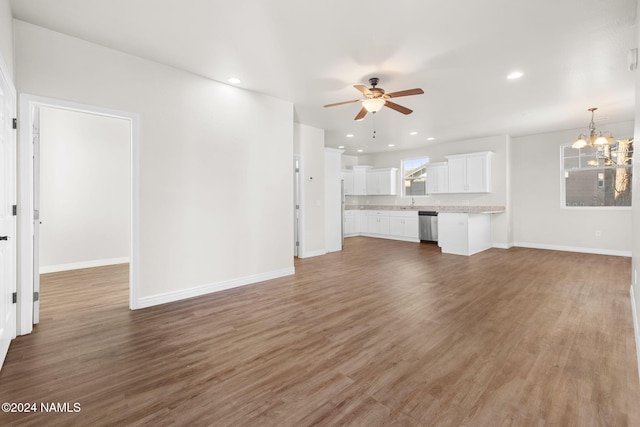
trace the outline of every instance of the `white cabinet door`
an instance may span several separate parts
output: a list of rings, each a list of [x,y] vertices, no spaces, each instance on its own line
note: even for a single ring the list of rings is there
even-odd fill
[[[457,158],[455,159],[450,159],[448,163],[448,191],[452,193],[461,193],[466,191],[466,158]]]
[[[384,216],[380,218],[379,234],[384,235],[389,235],[390,233],[390,219],[388,216]]]
[[[378,172],[379,176],[378,181],[379,182],[380,194],[391,195],[396,195],[397,191],[397,168],[391,168]]]
[[[379,223],[379,219],[377,216],[373,215],[367,215],[366,220],[367,218],[367,226],[365,232],[369,234],[378,234],[380,228]]]
[[[426,182],[427,194],[434,194],[447,193],[449,189],[448,182],[448,165],[445,163],[441,164],[434,164],[430,166],[427,166],[427,180]]]
[[[447,156],[448,162],[448,193],[464,193],[468,192],[475,193],[491,192],[491,152],[482,152],[459,155]]]
[[[397,238],[401,240],[405,240],[418,241],[419,235],[419,223],[417,211],[412,212],[391,212],[389,218],[389,236],[393,238]]]
[[[357,213],[356,225],[358,234],[367,232],[367,220],[366,211],[362,210],[358,210]]]
[[[419,239],[419,221],[417,217],[415,218],[404,218],[403,231],[402,237],[413,239]]]
[[[344,195],[354,195],[354,173],[351,171],[342,171],[341,176],[343,183]]]
[[[366,189],[367,195],[377,195],[381,194],[380,176],[380,172],[369,171],[366,175]]]
[[[353,195],[367,195],[367,171],[372,167],[368,166],[353,166],[353,172],[354,186]]]
[[[404,234],[404,218],[398,217],[393,217],[393,216],[389,218],[389,234],[392,236],[403,236]]]
[[[358,234],[358,229],[357,225],[358,213],[357,211],[345,211],[344,216],[344,235],[349,236]]]
[[[487,157],[474,156],[467,158],[466,172],[467,182],[467,192],[489,192],[490,190],[489,186],[490,182],[487,181]]]
[[[366,216],[367,220],[367,227],[366,234],[388,235],[390,226],[389,219],[389,213],[385,211],[368,211]]]
[[[367,171],[366,182],[366,190],[368,195],[397,195],[397,168],[386,168],[384,169],[375,169]]]

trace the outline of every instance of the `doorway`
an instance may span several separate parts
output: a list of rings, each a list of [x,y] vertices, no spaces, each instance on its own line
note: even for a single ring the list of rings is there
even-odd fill
[[[21,176],[21,235],[20,290],[25,297],[33,293],[33,303],[27,298],[22,298],[19,334],[29,333],[39,318],[39,274],[129,262],[129,306],[133,309],[137,307],[137,192],[137,115],[98,107],[27,95],[21,95],[20,152]]]
[[[124,119],[83,112],[42,106],[38,111],[38,122],[39,136],[34,152],[34,204],[38,217],[35,225],[38,247],[34,252],[34,281],[38,283],[39,274],[54,273],[79,269],[129,263],[130,199],[130,122]],[[38,310],[34,310],[34,323],[38,323]]]

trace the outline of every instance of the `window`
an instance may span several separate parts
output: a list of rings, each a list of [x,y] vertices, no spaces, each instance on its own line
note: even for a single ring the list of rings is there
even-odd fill
[[[429,157],[424,157],[420,158],[402,160],[402,172],[404,179],[404,187],[403,185],[404,196],[426,195],[426,166],[429,161]]]
[[[618,140],[609,145],[594,147],[586,147],[579,149],[575,149],[568,145],[562,147],[562,154],[564,185],[564,206],[631,206],[632,159],[633,153],[633,138]]]

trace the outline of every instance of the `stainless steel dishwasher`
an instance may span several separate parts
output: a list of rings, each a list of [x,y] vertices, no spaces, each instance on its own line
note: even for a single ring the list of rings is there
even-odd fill
[[[438,242],[438,211],[418,211],[419,219],[419,237],[420,241],[429,242]]]

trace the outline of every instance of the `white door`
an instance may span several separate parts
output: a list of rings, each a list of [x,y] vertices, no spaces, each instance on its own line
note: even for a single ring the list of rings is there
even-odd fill
[[[33,244],[33,324],[39,324],[39,305],[40,283],[40,253],[39,249],[40,235],[40,142],[40,107],[36,106],[33,111],[32,133],[34,154],[33,159],[33,171],[34,175],[33,186],[33,193],[34,197],[33,202],[34,209]]]
[[[13,300],[16,292],[16,219],[14,212],[14,206],[16,202],[16,133],[13,127],[13,120],[15,116],[16,100],[15,90],[6,73],[0,57],[0,369],[4,361],[11,341],[16,336],[16,305]]]
[[[299,240],[300,224],[300,207],[301,203],[300,198],[300,173],[301,161],[300,157],[296,155],[294,158],[294,257],[299,257],[300,238]]]

